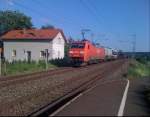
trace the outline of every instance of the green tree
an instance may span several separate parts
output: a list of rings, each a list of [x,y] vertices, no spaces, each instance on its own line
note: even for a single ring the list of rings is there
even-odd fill
[[[42,26],[41,29],[54,29],[56,28],[52,25],[49,24]]]
[[[26,29],[32,28],[33,24],[32,26],[31,18],[22,13],[18,11],[15,11],[8,10],[4,11],[0,11],[0,35],[1,35],[6,32],[14,29],[19,29],[28,28]]]
[[[65,51],[64,49],[65,53],[65,56],[68,57],[69,47],[70,47],[69,43],[65,43],[65,49],[64,47]]]

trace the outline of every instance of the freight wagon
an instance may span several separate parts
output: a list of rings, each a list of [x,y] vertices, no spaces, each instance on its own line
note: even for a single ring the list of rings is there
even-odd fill
[[[105,61],[112,60],[113,54],[112,53],[112,49],[107,47],[104,47],[105,51]]]
[[[106,47],[104,47],[105,49],[105,61],[114,60],[118,58],[118,50]]]
[[[114,60],[118,58],[118,51],[115,49],[110,48],[106,47],[97,47],[89,41],[87,40],[84,40],[80,41],[76,41],[72,43],[69,51],[69,56],[71,59],[72,63],[78,65],[76,64],[80,65],[84,63],[85,64],[97,63],[98,62],[105,61]]]
[[[118,50],[114,49],[112,51],[112,59],[114,60],[118,58]]]

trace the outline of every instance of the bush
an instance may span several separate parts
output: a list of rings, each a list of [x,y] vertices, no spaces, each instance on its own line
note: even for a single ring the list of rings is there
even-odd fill
[[[138,59],[140,60],[133,62],[135,63],[130,64],[130,66],[128,70],[128,75],[131,77],[137,77],[150,76],[150,66],[148,66],[148,61],[144,61],[143,59]]]
[[[68,57],[64,57],[66,58],[60,59],[51,60],[48,62],[56,66],[60,67],[64,67],[71,66],[71,64],[69,63],[71,63],[69,58]]]

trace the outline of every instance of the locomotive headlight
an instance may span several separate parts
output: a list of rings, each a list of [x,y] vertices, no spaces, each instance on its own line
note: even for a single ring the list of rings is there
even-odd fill
[[[80,51],[80,54],[84,54],[84,51]]]
[[[74,53],[72,52],[74,51],[69,51],[70,54]]]

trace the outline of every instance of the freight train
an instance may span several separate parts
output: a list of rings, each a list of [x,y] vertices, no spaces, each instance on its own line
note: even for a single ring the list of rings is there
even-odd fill
[[[69,56],[73,64],[76,65],[86,64],[97,63],[103,61],[105,61],[114,60],[118,58],[118,50],[112,49],[113,48],[102,47],[98,47],[94,45],[94,44],[87,40],[84,40],[80,41],[76,41],[72,43],[70,48],[69,51]]]

